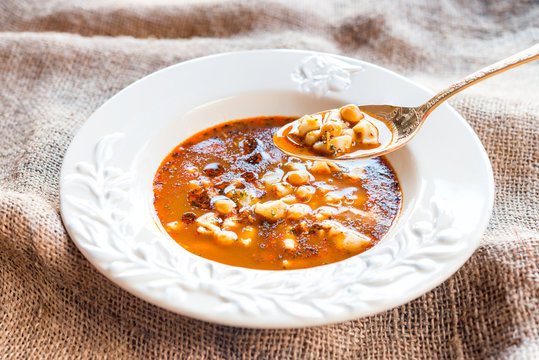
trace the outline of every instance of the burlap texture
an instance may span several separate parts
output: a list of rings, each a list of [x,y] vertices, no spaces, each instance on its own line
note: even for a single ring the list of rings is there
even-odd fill
[[[437,288],[410,303],[381,314],[336,325],[292,330],[252,330],[215,325],[173,314],[149,304],[118,288],[97,272],[79,252],[65,233],[59,214],[58,180],[62,158],[72,137],[89,115],[112,95],[135,80],[158,69],[195,57],[227,51],[260,48],[298,48],[343,54],[384,65],[437,89],[478,68],[539,41],[539,4],[536,0],[376,1],[217,1],[77,1],[1,0],[0,11],[0,359],[128,359],[133,358],[210,359],[436,359],[471,358],[530,359],[539,357],[539,302],[538,298],[539,220],[539,62],[528,64],[469,90],[450,101],[477,132],[491,159],[496,180],[496,206],[481,246],[463,268]]]

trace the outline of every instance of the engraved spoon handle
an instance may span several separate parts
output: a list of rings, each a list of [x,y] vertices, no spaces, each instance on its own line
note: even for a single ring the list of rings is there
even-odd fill
[[[452,96],[470,86],[502,72],[534,60],[539,59],[539,43],[538,43],[529,48],[470,74],[462,79],[441,91],[424,104],[417,108],[418,112],[422,114],[422,118],[424,119],[436,108],[442,103]]]

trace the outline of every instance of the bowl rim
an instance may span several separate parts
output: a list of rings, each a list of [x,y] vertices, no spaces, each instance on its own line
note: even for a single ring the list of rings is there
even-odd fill
[[[109,111],[108,107],[123,97],[130,96],[131,89],[144,88],[147,81],[167,75],[190,64],[211,64],[227,58],[241,58],[246,56],[284,58],[291,57],[296,63],[299,58],[311,56],[327,56],[365,67],[370,71],[383,72],[393,78],[403,80],[430,95],[432,92],[395,73],[376,65],[340,56],[309,51],[276,49],[278,50],[255,50],[225,53],[194,59],[167,67],[136,81],[115,95],[93,113],[81,128],[68,148],[61,172],[60,190],[62,218],[69,234],[79,249],[99,271],[121,287],[150,302],[173,311],[204,320],[222,323],[228,325],[269,328],[299,327],[332,323],[369,315],[406,303],[438,285],[456,271],[471,255],[478,245],[480,236],[486,228],[492,210],[494,194],[494,184],[490,162],[479,140],[471,128],[457,112],[447,105],[440,107],[465,131],[477,153],[478,160],[483,166],[482,180],[486,190],[481,204],[485,214],[479,217],[473,230],[468,229],[466,235],[460,235],[459,240],[451,244],[451,238],[457,236],[452,227],[440,229],[447,243],[452,246],[464,244],[463,237],[468,240],[466,248],[458,248],[450,263],[444,263],[443,272],[438,266],[429,278],[429,285],[407,290],[397,300],[380,302],[377,304],[367,301],[370,311],[345,310],[340,312],[323,314],[314,311],[312,316],[280,317],[274,322],[263,321],[267,316],[260,316],[241,306],[234,310],[224,310],[229,316],[221,316],[213,312],[204,314],[180,307],[163,300],[167,297],[178,295],[177,291],[167,295],[166,290],[160,289],[162,297],[158,298],[142,284],[145,281],[130,278],[102,258],[96,255],[100,248],[90,247],[82,240],[81,225],[76,225],[73,221],[77,211],[70,202],[69,198],[89,196],[80,190],[74,193],[69,183],[81,159],[89,160],[95,149],[88,146],[105,147],[104,143],[111,147],[123,139],[116,133],[108,131],[104,135],[88,129],[96,117],[101,118]],[[200,282],[194,285],[194,295],[188,294],[187,299],[203,298],[209,305],[220,305],[218,299],[209,300],[199,293],[214,291],[214,297],[222,296],[223,289],[213,288],[215,280],[208,283]],[[215,268],[228,267],[240,272],[287,273],[312,273],[314,269],[328,267],[334,264],[314,268],[281,271],[238,268],[222,264],[216,263],[209,266]],[[431,213],[445,213],[440,204],[431,204],[429,189],[421,189],[425,192],[422,206],[431,207]],[[216,271],[206,267],[210,260],[205,260],[204,264],[191,271],[200,271],[199,277],[209,276],[206,272]],[[263,306],[274,306],[273,310],[261,309],[260,311],[276,312],[280,316],[283,309],[277,304]],[[138,250],[146,257],[151,251],[140,246]],[[244,312],[249,316],[234,318],[230,313],[238,314]],[[80,140],[82,136],[92,138],[82,146]],[[415,238],[414,229],[408,229],[407,236]],[[368,268],[371,255],[361,261]],[[85,147],[85,153],[81,155],[77,147]],[[294,296],[289,294],[288,299],[294,300]],[[152,242],[150,248],[158,245]],[[378,247],[378,244],[365,254]],[[274,287],[266,291],[275,291]],[[426,221],[418,219],[419,223]],[[254,321],[248,319],[253,316]],[[296,310],[300,313],[304,310]]]

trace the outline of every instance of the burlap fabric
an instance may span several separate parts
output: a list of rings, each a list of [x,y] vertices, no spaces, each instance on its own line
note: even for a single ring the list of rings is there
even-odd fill
[[[538,126],[539,122],[539,63],[528,64],[467,91],[450,101],[478,133],[491,159],[496,179],[496,207],[481,246],[463,268],[437,288],[410,303],[378,315],[336,325],[293,330],[253,330],[214,325],[174,314],[149,304],[120,289],[94,270],[66,235],[59,214],[58,181],[62,158],[72,137],[89,115],[112,95],[140,77],[171,64],[207,54],[255,48],[299,48],[343,54],[385,65],[437,90],[466,73],[539,41],[539,3],[535,0],[388,1],[217,1],[79,1],[1,0],[0,7],[0,359],[125,359],[136,358],[207,359],[311,359],[364,358],[368,359],[537,358],[539,354],[539,302],[538,298],[539,220]]]

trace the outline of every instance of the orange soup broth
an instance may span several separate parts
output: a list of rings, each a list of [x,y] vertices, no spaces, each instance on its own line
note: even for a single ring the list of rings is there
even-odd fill
[[[272,141],[273,136],[280,127],[296,119],[284,117],[260,117],[229,122],[197,133],[179,145],[164,159],[155,176],[153,188],[156,214],[167,233],[180,245],[190,252],[205,258],[230,265],[256,269],[277,270],[306,268],[335,262],[348,258],[364,251],[376,244],[388,231],[400,212],[402,195],[396,175],[387,161],[383,157],[342,164],[342,171],[334,171],[329,174],[313,174],[308,186],[315,190],[310,201],[297,201],[306,204],[315,210],[328,204],[323,200],[328,188],[343,198],[339,203],[329,205],[340,209],[353,208],[353,211],[343,211],[328,218],[333,220],[368,237],[372,242],[352,251],[337,247],[327,235],[320,235],[317,221],[312,215],[302,219],[281,219],[274,221],[262,218],[241,204],[243,191],[251,199],[251,203],[271,201],[281,198],[268,188],[262,178],[268,171],[280,169],[286,174],[291,169],[305,166],[309,167],[310,162],[287,156],[275,147]],[[198,226],[195,219],[210,212],[216,213],[222,223],[228,216],[217,213],[212,202],[216,198],[223,198],[227,193],[237,204],[232,215],[241,219],[232,230],[239,238],[231,243],[222,243],[214,236],[197,232]],[[361,178],[352,179],[347,175],[354,166],[361,169]],[[285,238],[292,238],[295,245],[294,249],[287,248],[284,242]],[[219,164],[216,169],[208,164]],[[231,187],[236,195],[230,196]]]

